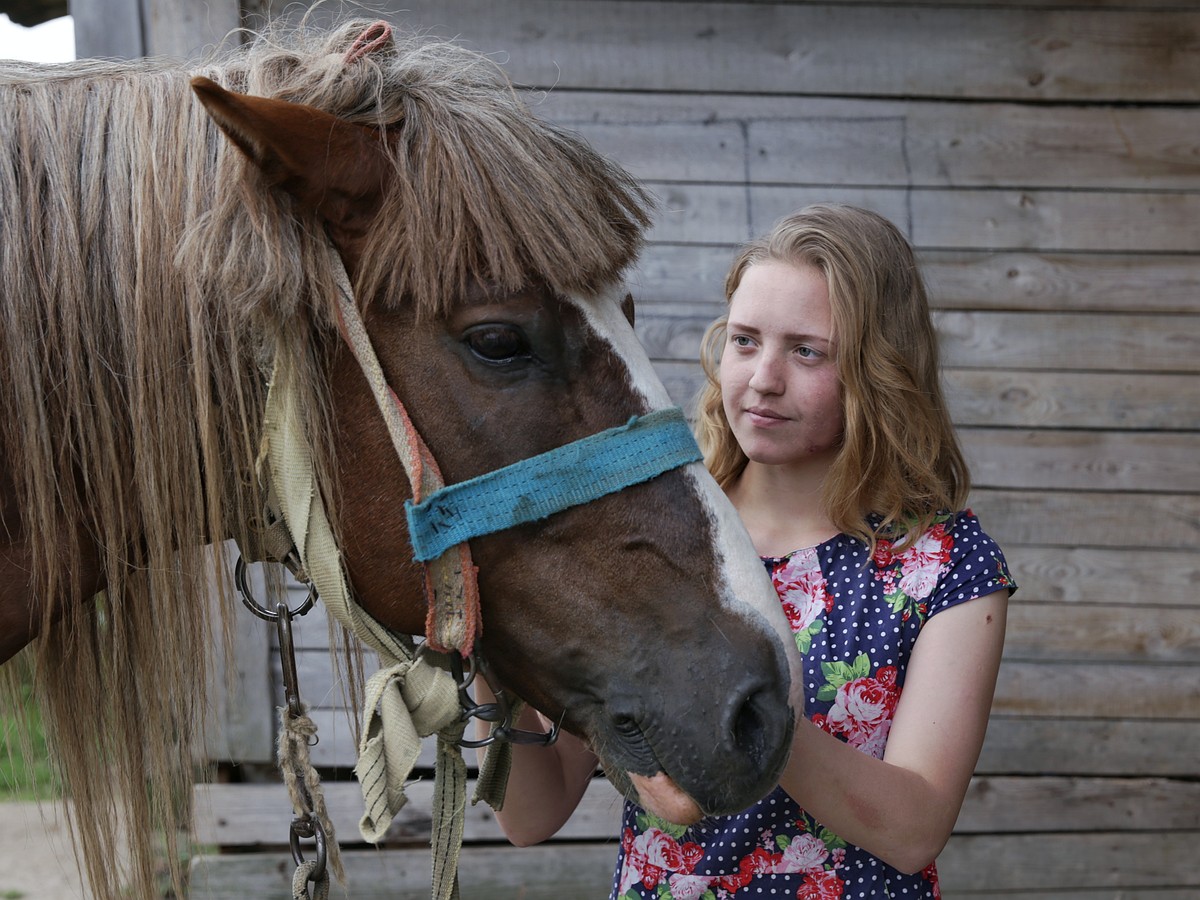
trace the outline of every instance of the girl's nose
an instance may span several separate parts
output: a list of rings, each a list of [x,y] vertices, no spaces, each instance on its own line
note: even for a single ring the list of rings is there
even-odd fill
[[[772,354],[764,353],[759,356],[748,384],[750,388],[761,394],[773,394],[782,392],[783,385],[782,368],[779,362]]]

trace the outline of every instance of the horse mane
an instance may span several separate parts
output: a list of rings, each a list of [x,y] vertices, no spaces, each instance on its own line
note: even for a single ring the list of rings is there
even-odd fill
[[[13,478],[22,527],[35,549],[32,577],[41,604],[42,632],[29,651],[55,757],[74,807],[74,824],[94,896],[153,895],[155,838],[166,841],[173,884],[182,885],[177,842],[189,815],[193,760],[201,759],[209,650],[230,629],[224,617],[212,618],[212,543],[228,536],[245,542],[263,505],[255,472],[269,363],[276,352],[294,356],[322,485],[332,470],[324,366],[331,343],[333,282],[322,224],[282,193],[268,189],[259,173],[220,133],[189,88],[189,77],[203,73],[228,89],[303,103],[387,132],[397,175],[357,275],[358,296],[415,304],[421,315],[438,315],[475,277],[512,289],[536,279],[562,294],[594,296],[634,259],[648,221],[646,196],[628,176],[570,134],[537,119],[491,61],[454,45],[407,35],[347,63],[347,53],[369,22],[352,20],[324,30],[301,24],[264,32],[246,46],[192,65],[155,61],[0,66],[0,456]],[[78,588],[71,562],[94,541],[106,589],[90,604],[61,603]],[[217,593],[228,596],[227,575],[217,576]]]

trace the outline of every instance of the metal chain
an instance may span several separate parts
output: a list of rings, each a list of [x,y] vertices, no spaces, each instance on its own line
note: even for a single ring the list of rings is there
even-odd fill
[[[249,588],[244,560],[240,555],[235,565],[235,583],[244,605],[259,618],[274,623],[277,631],[286,704],[283,726],[286,734],[304,737],[304,743],[311,747],[317,743],[315,727],[308,718],[300,697],[292,627],[292,619],[311,610],[317,598],[316,587],[310,583],[307,599],[294,610],[281,600],[272,612],[255,600]],[[329,830],[321,815],[315,808],[312,796],[303,777],[295,778],[295,789],[291,793],[299,814],[291,821],[289,829],[289,847],[297,868],[293,880],[293,893],[296,900],[309,900],[308,885],[314,886],[311,900],[323,900],[328,897],[329,885],[327,835]],[[306,861],[300,840],[313,840],[315,844],[315,857]],[[305,751],[303,765],[309,765]]]

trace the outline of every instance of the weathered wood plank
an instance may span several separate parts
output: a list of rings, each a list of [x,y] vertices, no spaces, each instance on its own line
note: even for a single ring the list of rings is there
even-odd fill
[[[1200,255],[1073,254],[1052,252],[973,252],[928,250],[918,254],[929,285],[933,305],[945,308],[976,308],[1072,311],[1200,313]]]
[[[1005,647],[1005,661],[1148,663],[1160,662],[1200,664],[1200,616],[1194,608],[1164,608],[1146,605],[1120,606],[1032,603],[1021,602],[1022,591],[1018,591],[1009,607]],[[1068,677],[1071,670],[1067,668],[1063,677]]]
[[[933,307],[947,309],[1058,311],[1200,313],[1200,255],[1137,254],[1081,254],[1012,252],[946,251],[924,249],[918,253]],[[723,310],[723,281],[735,254],[740,237],[730,243],[708,245],[650,244],[631,275],[630,284],[639,307],[663,303],[696,304],[697,312],[717,316]]]
[[[70,4],[74,30],[75,54],[77,58],[104,57],[130,59],[145,55],[145,49],[141,29],[141,5],[139,0],[111,0],[103,5],[76,1]]]
[[[190,59],[223,44],[226,48],[237,43],[238,36],[231,33],[241,25],[241,5],[239,0],[209,0],[197,4],[173,2],[173,0],[142,0],[142,31],[145,42],[145,55]]]
[[[961,834],[1027,833],[1034,822],[1038,832],[1143,831],[1200,829],[1200,784],[1178,779],[1032,776],[975,776],[969,788],[954,832]],[[281,785],[197,785],[195,792],[196,826],[192,837],[197,843],[231,849],[286,843],[291,810],[285,788]],[[623,799],[606,779],[595,779],[578,808],[553,841],[611,841],[619,834]],[[409,804],[399,812],[381,846],[401,846],[430,840],[432,785],[422,781],[408,789]],[[355,782],[325,782],[326,801],[339,842],[347,849],[360,842],[356,824],[363,804]],[[483,804],[468,806],[464,830],[465,844],[506,840],[489,807]]]
[[[1031,8],[1052,7],[1076,7],[1082,9],[1123,9],[1127,10],[1166,9],[1191,10],[1195,8],[1195,0],[1020,0],[1020,6]],[[946,6],[995,6],[1002,0],[920,0],[921,5],[936,8]],[[842,5],[865,4],[881,6],[912,6],[915,0],[819,0],[830,5]],[[732,0],[732,2],[760,2],[760,0]]]
[[[991,190],[926,188],[773,186],[648,182],[660,210],[647,238],[653,242],[734,245],[769,230],[778,219],[808,204],[823,202],[847,203],[872,209],[894,222],[919,249],[1009,251],[1126,253],[1155,252],[1178,254],[1200,251],[1200,237],[1193,225],[1200,217],[1200,196],[1191,193],[1028,190]]]
[[[516,83],[540,87],[644,90],[648,86],[673,91],[1052,100],[1191,101],[1197,98],[1200,58],[1191,39],[1200,28],[1195,12],[1015,8],[1004,4],[984,8],[870,7],[776,4],[625,2],[572,2],[567,15],[555,0],[527,0],[515,8],[476,0],[423,0],[403,3],[396,20],[469,42],[484,52],[501,54]],[[654,52],[646,52],[647,35],[653,35]]]
[[[310,756],[314,766],[352,769],[357,760],[357,742],[350,724],[350,717],[357,719],[361,714],[357,711],[348,711],[343,708],[310,709],[309,714],[316,727],[319,742],[310,748]],[[416,765],[431,770],[436,758],[436,748],[433,741],[427,740],[422,742],[422,753]],[[300,675],[301,691],[307,693],[308,675]]]
[[[598,898],[608,895],[617,854],[615,843],[541,845],[527,848],[476,846],[467,848],[459,860],[461,900],[562,900],[567,897]],[[189,879],[189,896],[194,900],[273,900],[290,895],[294,865],[286,849],[270,853],[194,858]],[[399,849],[383,851],[359,850],[343,854],[347,875],[346,891],[355,900],[427,900],[430,894],[431,869],[429,849]]]
[[[1196,831],[1170,831],[1157,834],[1113,832],[1102,834],[954,835],[937,861],[945,897],[956,897],[961,890],[1022,890],[1046,893],[1055,890],[1139,888],[1159,887],[1173,889],[1185,886],[1200,888],[1200,872],[1195,865],[1194,848],[1198,836]]]
[[[237,554],[236,545],[231,544],[225,548],[230,555],[223,559],[210,548],[214,573],[210,581],[213,607],[218,608],[223,604],[234,612],[231,659],[226,659],[223,646],[218,641],[208,695],[212,698],[209,725],[205,730],[206,740],[205,756],[212,760],[236,760],[242,762],[270,762],[276,758],[274,727],[277,717],[271,690],[269,646],[273,628],[242,609],[233,596],[232,580],[227,574],[223,580],[217,573],[216,566],[224,568]],[[253,592],[262,598],[266,593],[266,577],[261,564],[248,566],[247,580]],[[222,590],[230,595],[222,597]]]
[[[899,116],[861,120],[847,116],[831,119],[753,120],[747,124],[748,179],[752,182],[839,184],[893,184],[926,187],[1062,187],[1110,189],[1191,189],[1198,175],[1195,143],[1173,131],[1200,114],[1200,110],[1137,110],[1041,108],[1027,105],[994,104],[953,106],[943,103],[906,107]]]
[[[240,847],[286,843],[292,812],[286,788],[281,784],[202,784],[195,787],[195,824],[193,836],[196,843],[226,847]],[[619,834],[623,799],[606,779],[599,777],[593,780],[574,814],[554,840],[613,839]],[[433,781],[426,779],[407,786],[408,803],[397,815],[380,846],[393,846],[430,840]],[[357,781],[326,781],[323,786],[327,805],[339,841],[346,846],[363,843],[357,827],[364,805]],[[468,804],[464,824],[464,842],[502,842],[506,839],[487,803]],[[473,780],[468,785],[468,801],[476,787]]]
[[[1128,776],[1134,772],[1143,776],[1194,777],[1196,772],[1195,748],[1200,740],[1200,721],[1175,721],[1138,719],[1032,718],[1006,716],[994,711],[976,772],[985,774]]]
[[[1003,103],[956,104],[847,98],[645,93],[635,95],[585,91],[556,91],[529,95],[539,114],[568,126],[644,180],[862,186],[1077,188],[1153,190],[1192,188],[1200,171],[1200,152],[1195,135],[1200,127],[1200,110],[1189,107],[1072,107]]]
[[[1200,550],[1166,551],[1048,547],[1012,544],[1004,548],[1021,593],[1017,595],[1021,602],[1077,603],[1111,605],[1151,605],[1183,607],[1193,609],[1200,605]]]
[[[1050,548],[1108,547],[1129,549],[1142,548],[1150,551],[1179,550],[1194,553],[1200,545],[1200,498],[1188,495],[1158,494],[1126,494],[1103,492],[1017,491],[980,489],[972,492],[970,504],[980,516],[987,531],[1005,547],[1021,544],[1038,544]]]
[[[1200,235],[1194,226],[1200,209],[1200,198],[1193,194],[1030,190],[962,190],[958,191],[912,190],[912,240],[917,246],[1040,250],[1190,252],[1200,251]]]
[[[807,204],[829,200],[869,207],[895,222],[918,248],[996,250],[1193,253],[1200,249],[1200,232],[1193,226],[1200,216],[1200,195],[1183,193],[981,189],[754,186],[748,187],[751,234],[766,232],[777,219]],[[746,240],[737,221],[717,221],[716,198],[709,196],[710,187],[678,184],[661,187],[678,204],[687,203],[686,230],[675,217],[664,214],[650,234],[654,240],[681,242],[696,240],[695,234],[707,234],[707,242],[728,243]]]
[[[1068,313],[938,312],[934,314],[944,365],[954,367],[1081,369],[1101,371],[1181,372],[1196,373],[1200,366],[1200,317],[1122,315],[1077,315]]]
[[[1200,379],[1193,375],[1087,372],[1056,372],[943,369],[947,402],[957,425],[1110,429],[1163,429],[1193,431],[1200,429]]]
[[[959,434],[975,486],[993,488],[1105,489],[1127,491],[1200,492],[1200,434],[1174,433],[1040,430],[960,427]]]
[[[955,829],[955,834],[1053,832],[1200,830],[1200,783],[1178,779],[1134,778],[996,777],[976,776],[969,787]]]
[[[1198,833],[1192,831],[1172,831],[1155,834],[1123,833],[1094,834],[954,835],[938,861],[945,895],[957,897],[960,890],[1039,891],[1046,897],[1051,890],[1112,889],[1160,887],[1175,890],[1181,885],[1200,885],[1191,856]],[[460,860],[460,880],[464,899],[599,897],[608,892],[616,851],[615,842],[540,846],[522,849],[478,846],[467,848]],[[285,850],[274,853],[200,858],[192,862],[190,896],[212,900],[277,897],[289,888],[293,866]],[[352,851],[344,855],[351,895],[357,898],[416,898],[429,895],[429,853],[425,849],[380,851]]]
[[[655,222],[646,234],[650,242],[735,244],[748,240],[757,232],[746,187],[735,184],[700,185],[647,182],[645,186],[653,196],[656,207]],[[893,200],[888,211],[895,213],[903,213],[902,196],[891,197],[860,191],[851,195],[861,202]]]
[[[1005,660],[1000,669],[993,708],[996,715],[1081,718],[1200,720],[1200,667],[1193,664],[1028,662]]]

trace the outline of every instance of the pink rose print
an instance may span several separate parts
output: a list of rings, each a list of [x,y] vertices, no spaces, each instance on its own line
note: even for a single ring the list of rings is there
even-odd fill
[[[899,696],[895,683],[896,675],[895,667],[889,666],[880,668],[875,677],[859,677],[845,683],[838,688],[834,702],[827,716],[826,727],[831,733],[845,735],[848,743],[859,748],[877,750],[881,754]]]
[[[732,894],[747,886],[755,876],[772,873],[781,854],[773,854],[762,848],[756,848],[753,852],[739,861],[739,869],[737,873],[720,876],[718,883],[720,887]]]
[[[662,853],[665,866],[673,872],[685,874],[691,874],[697,864],[704,856],[703,848],[698,844],[690,842],[681,845],[668,837],[668,842],[663,846]]]
[[[625,863],[622,870],[618,894],[623,896],[636,882],[652,890],[672,874],[691,875],[696,865],[703,857],[703,850],[698,844],[691,842],[681,844],[669,835],[657,828],[650,828],[635,837],[631,828],[625,828],[622,835],[622,844],[625,854]]]
[[[844,882],[832,871],[824,871],[808,875],[797,892],[797,900],[839,900],[843,895]]]
[[[670,893],[673,900],[698,900],[705,894],[716,879],[713,877],[677,874],[671,876],[669,883]]]
[[[654,889],[665,875],[662,849],[664,842],[674,840],[658,829],[650,829],[634,837],[631,829],[626,828],[623,833],[622,841],[626,854],[619,887],[619,895],[625,894],[633,884],[639,882],[648,888]]]
[[[813,834],[806,833],[796,836],[784,850],[775,867],[775,874],[795,873],[822,869],[829,856],[828,850],[824,842]]]
[[[889,719],[878,726],[863,737],[861,743],[856,745],[859,750],[877,759],[882,759],[890,732],[891,720]]]
[[[795,554],[772,573],[772,579],[791,628],[797,639],[798,647],[802,653],[808,652],[813,634],[821,628],[817,620],[823,610],[827,613],[833,609],[835,599],[829,592],[815,550]]]
[[[950,560],[953,537],[948,534],[944,523],[939,523],[928,530],[900,556],[901,564],[901,575],[899,587],[907,596],[916,600],[922,600],[928,597],[936,586],[938,576],[943,566]]]
[[[773,873],[778,855],[761,848],[756,848],[751,854],[740,861],[739,866],[740,871],[754,876]]]

